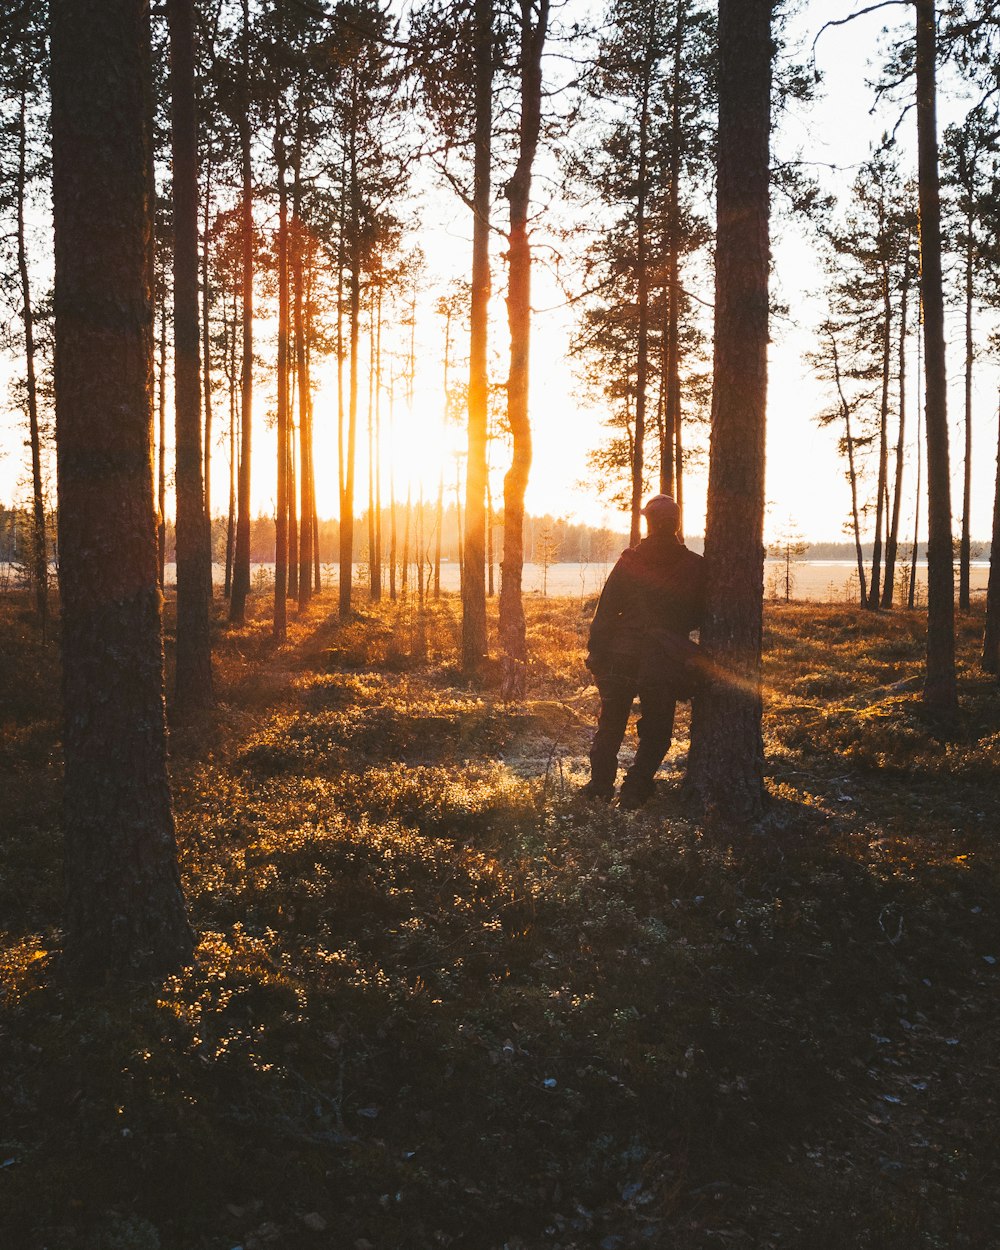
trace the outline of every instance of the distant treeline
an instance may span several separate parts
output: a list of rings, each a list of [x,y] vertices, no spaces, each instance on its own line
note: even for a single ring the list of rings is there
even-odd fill
[[[566,563],[611,564],[629,542],[625,532],[590,526],[547,515],[525,517],[525,560],[531,563]],[[28,557],[32,516],[27,509],[0,506],[0,563],[16,566]],[[275,552],[275,530],[273,517],[262,514],[251,520],[251,560],[255,563],[273,563]],[[804,550],[792,557],[797,560],[832,560],[853,562],[856,554],[853,542],[806,542]],[[441,554],[445,561],[456,561],[460,558],[458,513],[454,502],[443,511]],[[333,519],[318,520],[320,563],[332,563],[338,558],[339,522]],[[437,539],[436,501],[424,501],[423,531],[429,559],[433,555]],[[212,535],[213,561],[224,564],[227,541],[227,518],[213,517]],[[400,551],[406,541],[407,504],[396,503],[397,544]],[[499,562],[503,520],[502,513],[493,514],[494,562]],[[166,561],[173,563],[175,554],[174,525],[169,519],[166,526]],[[56,559],[56,518],[54,512],[47,518],[51,561]],[[391,509],[384,508],[382,529],[384,546],[388,553],[392,524]],[[410,543],[416,533],[420,503],[411,503],[409,510]],[[972,559],[989,560],[990,543],[973,543]],[[698,553],[703,552],[703,536],[697,535],[685,538],[687,546]],[[771,558],[783,556],[783,547],[777,542],[766,550]],[[360,516],[359,532],[367,536],[367,512]],[[926,544],[919,544],[917,559],[926,560]],[[357,558],[364,563],[368,554],[363,542]],[[871,543],[862,546],[866,560],[872,559]],[[910,558],[911,548],[906,545],[906,557]]]
[[[612,563],[628,543],[625,532],[588,526],[548,515],[540,517],[525,517],[525,559],[530,562]],[[422,531],[429,558],[433,556],[437,541],[437,500],[407,504],[400,502],[395,505],[396,542],[400,553],[405,545],[413,546],[418,529],[419,511],[423,508]],[[29,509],[0,506],[0,563],[15,565],[28,556],[32,519]],[[273,516],[261,514],[251,519],[250,540],[251,562],[271,563],[275,556],[275,525]],[[446,562],[460,559],[459,511],[453,502],[444,508],[441,535],[441,556]],[[320,563],[331,563],[337,560],[340,532],[338,520],[320,518],[318,524]],[[225,563],[228,523],[225,516],[215,516],[212,523],[212,556],[214,563]],[[355,524],[361,539],[356,558],[363,563],[368,557],[366,542],[368,528],[366,511]],[[494,560],[498,563],[502,541],[503,514],[497,511],[492,520]],[[168,518],[165,528],[166,562],[173,563],[175,558],[175,531],[173,519]],[[388,553],[392,530],[392,508],[382,509],[383,546]],[[48,515],[50,559],[56,559],[56,511]]]

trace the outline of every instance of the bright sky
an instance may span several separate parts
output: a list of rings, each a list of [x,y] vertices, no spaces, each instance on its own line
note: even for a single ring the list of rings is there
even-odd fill
[[[827,401],[803,359],[812,346],[812,329],[824,314],[814,245],[802,228],[776,215],[774,227],[775,272],[779,297],[792,308],[791,319],[773,320],[768,427],[768,526],[772,533],[790,524],[812,539],[841,538],[850,500],[833,431],[821,431],[813,419]],[[602,411],[585,405],[566,354],[575,316],[545,265],[535,265],[531,406],[535,456],[527,500],[529,511],[572,517],[624,529],[628,518],[612,510],[587,481],[587,453],[601,438]],[[452,498],[465,438],[456,427],[442,427],[441,366],[444,322],[429,310],[451,277],[466,277],[471,246],[469,212],[449,193],[437,193],[419,238],[433,278],[418,315],[417,373],[412,413],[401,397],[394,404],[395,492],[404,498],[409,477],[415,499],[422,484],[427,496],[436,494],[442,463]],[[817,64],[824,77],[819,100],[783,117],[776,139],[776,152],[841,168],[825,175],[846,187],[882,131],[894,123],[898,112],[889,108],[878,117],[869,116],[873,95],[865,80],[873,76],[883,18],[876,14],[825,34],[818,45]],[[984,540],[990,533],[996,439],[997,370],[988,360],[977,367],[972,535]],[[322,515],[336,515],[336,388],[334,371],[329,368],[318,376],[315,435],[319,506]],[[0,412],[0,501],[23,495],[26,458],[18,418]],[[263,384],[259,389],[253,489],[255,511],[272,511],[274,496],[273,429],[263,429],[263,414],[270,401]],[[953,468],[956,484],[952,511],[959,512],[961,361],[958,327],[953,327],[955,347],[949,359]],[[789,31],[807,53],[821,21],[860,5],[809,0]],[[507,336],[502,290],[494,294],[491,331],[495,381],[505,377]],[[705,470],[692,470],[686,479],[687,533],[703,529]],[[359,431],[358,510],[366,505],[367,465],[364,421],[367,381],[362,382],[362,427]],[[217,511],[226,496],[227,459],[221,446],[215,455],[213,498]],[[912,113],[899,133],[902,144],[912,146]],[[502,463],[493,472],[494,499],[501,498]],[[915,449],[911,439],[907,468],[910,499]],[[942,104],[943,123],[961,107]],[[383,398],[383,428],[389,428],[389,403]],[[496,210],[498,226],[507,204],[501,199]],[[386,469],[382,498],[388,499],[388,473]]]

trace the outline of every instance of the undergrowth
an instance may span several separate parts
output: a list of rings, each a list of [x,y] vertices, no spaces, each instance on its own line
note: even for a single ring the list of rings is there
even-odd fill
[[[531,699],[514,708],[456,673],[457,603],[372,607],[342,628],[325,597],[291,625],[289,644],[275,648],[263,617],[218,637],[216,712],[173,733],[172,764],[182,875],[199,942],[197,963],[159,985],[77,992],[59,976],[58,708],[54,656],[16,615],[1,620],[0,665],[26,676],[2,687],[0,890],[0,1244],[7,1250],[254,1250],[352,1246],[360,1250],[700,1247],[895,1248],[992,1246],[998,1224],[996,1002],[1000,715],[995,688],[974,670],[977,620],[960,618],[962,721],[946,739],[920,715],[921,618],[800,605],[768,606],[765,684],[769,814],[761,832],[721,845],[687,818],[680,791],[688,713],[652,804],[634,815],[578,798],[596,699],[581,665],[587,620],[575,601],[530,602]]]

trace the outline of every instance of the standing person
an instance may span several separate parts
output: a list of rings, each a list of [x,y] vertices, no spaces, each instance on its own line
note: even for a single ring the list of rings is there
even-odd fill
[[[619,797],[619,807],[631,810],[642,806],[653,794],[655,774],[671,743],[676,700],[690,697],[694,684],[690,665],[695,648],[688,635],[701,624],[704,599],[704,558],[686,548],[678,536],[679,507],[670,495],[658,494],[649,499],[641,511],[647,522],[648,536],[621,556],[607,579],[590,630],[587,666],[594,677],[602,701],[598,723],[590,751],[591,779],[582,792],[587,797],[607,802],[612,799],[617,778],[618,755],[636,694],[640,699],[641,717],[637,725],[639,744],[633,765],[627,771]]]

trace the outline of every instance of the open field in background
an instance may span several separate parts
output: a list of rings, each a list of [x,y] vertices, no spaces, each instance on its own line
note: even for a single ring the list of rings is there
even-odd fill
[[[849,561],[801,561],[791,563],[791,599],[824,603],[857,603],[859,596],[856,564]],[[546,572],[540,564],[524,564],[524,589],[527,594],[540,596],[545,586],[550,598],[598,596],[612,566],[612,562],[582,564],[561,562],[550,565]],[[782,560],[765,561],[765,593],[769,599],[785,599],[785,566]],[[987,561],[972,563],[970,582],[973,595],[985,596],[990,566]],[[441,568],[442,590],[458,593],[460,585],[458,562],[444,562]],[[259,590],[273,585],[274,564],[253,564],[250,580]],[[922,562],[917,567],[917,600],[923,604],[926,594],[926,564]],[[367,565],[354,564],[354,580],[359,589],[368,588]],[[337,566],[327,563],[323,567],[325,584],[329,589],[337,584]],[[908,567],[897,580],[897,598],[905,602],[908,583]],[[176,585],[176,565],[167,563],[165,572],[167,587]],[[217,564],[213,566],[214,581],[220,588],[224,581],[224,566]],[[388,584],[388,573],[383,571],[383,580]],[[499,587],[499,571],[495,583]],[[414,577],[411,565],[411,582]]]
[[[975,670],[981,617],[960,618],[962,723],[947,741],[921,718],[914,685],[923,658],[920,614],[868,615],[848,606],[768,605],[765,730],[772,809],[762,832],[726,844],[707,840],[685,811],[680,790],[688,715],[653,802],[637,815],[585,805],[576,797],[597,699],[581,663],[588,622],[577,599],[530,599],[531,699],[517,708],[463,685],[455,669],[458,604],[369,608],[342,629],[327,594],[291,626],[288,646],[275,650],[263,616],[242,631],[219,630],[217,713],[174,732],[172,767],[184,882],[201,945],[192,970],[138,992],[74,993],[59,983],[58,664],[12,601],[0,615],[0,1242],[5,1250],[297,1250],[301,1248],[522,1250],[976,1248],[996,1245],[1000,1216],[998,997],[1000,970],[1000,707],[996,685]]]

